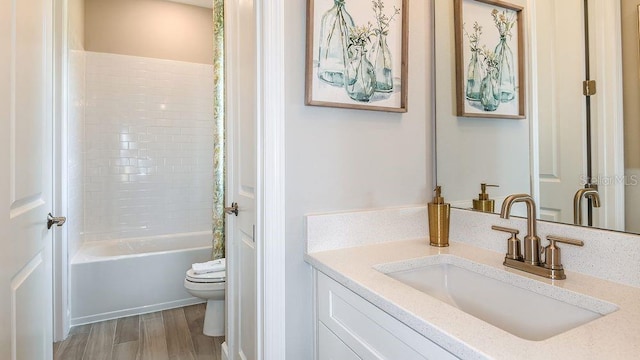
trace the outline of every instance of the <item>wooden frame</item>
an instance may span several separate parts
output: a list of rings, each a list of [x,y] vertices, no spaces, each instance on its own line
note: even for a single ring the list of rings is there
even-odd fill
[[[340,36],[323,36],[322,23],[325,14],[331,13],[335,14],[339,7],[334,0],[308,0],[307,5],[306,79],[305,105],[397,112],[407,112],[408,58],[408,29],[407,18],[408,0],[375,0],[357,1],[345,0],[340,11],[346,12],[346,17],[353,20],[352,24],[343,22],[324,27],[328,29],[345,28],[346,36],[342,36],[345,40],[339,51],[332,52],[327,51]],[[362,77],[358,72],[359,78],[367,78],[362,83],[364,91],[356,91],[350,81],[344,81],[345,77],[355,78],[357,59],[363,52],[373,68],[374,74],[365,71],[369,76]],[[382,59],[377,62],[379,71],[375,71],[376,63],[374,53],[382,33],[388,45],[390,66],[382,66]],[[381,69],[391,67],[390,75]],[[321,65],[321,47],[325,59]],[[331,54],[334,54],[335,61],[331,63]],[[327,15],[327,25],[332,15]],[[329,40],[320,41],[321,37]],[[320,44],[332,43],[328,46]],[[347,64],[343,67],[345,60]]]
[[[501,1],[489,0],[454,0],[455,14],[456,68],[456,110],[458,116],[467,117],[521,119],[525,117],[526,100],[525,95],[526,81],[525,77],[523,7]],[[494,76],[487,76],[490,72]]]

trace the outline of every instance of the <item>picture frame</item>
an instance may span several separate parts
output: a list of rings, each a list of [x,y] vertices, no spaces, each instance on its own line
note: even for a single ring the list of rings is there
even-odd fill
[[[407,112],[408,58],[408,26],[407,22],[408,0],[307,0],[306,76],[305,105],[393,112]]]
[[[525,118],[526,101],[525,94],[526,85],[524,44],[523,7],[502,1],[488,0],[454,0],[454,10],[456,62],[456,108],[457,116],[465,117],[521,119]]]

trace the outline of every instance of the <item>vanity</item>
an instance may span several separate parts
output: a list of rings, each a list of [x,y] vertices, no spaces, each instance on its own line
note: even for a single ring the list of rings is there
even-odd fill
[[[442,248],[429,246],[426,207],[412,207],[307,216],[307,246],[306,261],[313,266],[315,297],[315,352],[318,359],[636,359],[640,352],[640,242],[636,235],[543,222],[538,223],[540,238],[553,235],[584,240],[584,247],[561,246],[566,280],[553,280],[504,266],[508,235],[490,229],[494,225],[526,230],[526,218],[502,219],[494,215],[452,208],[450,246]]]
[[[476,117],[456,112],[457,86],[465,84],[467,63],[456,59],[455,51],[461,29],[455,20],[460,10],[452,0],[434,0],[433,5],[434,91],[435,153],[434,177],[452,206],[448,247],[430,247],[427,208],[422,206],[312,215],[307,215],[307,246],[305,260],[313,267],[315,359],[640,359],[640,234],[638,224],[638,151],[626,151],[640,148],[636,133],[639,108],[637,100],[637,2],[601,0],[535,0],[509,0],[524,9],[525,39],[522,46],[527,112],[520,119],[497,117],[485,112]],[[490,212],[506,203],[508,209],[518,193],[530,194],[525,218],[504,219],[495,214],[467,210],[471,207]],[[599,83],[597,92],[579,91],[587,70]],[[483,40],[496,31],[491,23],[484,27]],[[463,1],[467,3],[501,4],[495,1]],[[518,207],[513,214],[524,216],[524,207]],[[500,185],[486,193],[487,184]],[[592,66],[585,60],[586,54],[591,55]],[[468,95],[462,103],[476,101]],[[522,240],[515,245],[517,232]]]

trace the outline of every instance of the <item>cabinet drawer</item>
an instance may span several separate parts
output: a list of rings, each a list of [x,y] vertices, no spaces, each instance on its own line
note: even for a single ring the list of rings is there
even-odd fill
[[[318,328],[318,340],[321,345],[318,349],[318,360],[362,360],[358,356],[322,323],[319,323]]]
[[[421,359],[457,359],[456,357],[359,296],[320,272],[316,272],[317,276],[317,307],[320,329],[323,324],[362,359],[385,359],[394,360],[401,359],[406,360]],[[319,349],[324,345],[320,342]]]

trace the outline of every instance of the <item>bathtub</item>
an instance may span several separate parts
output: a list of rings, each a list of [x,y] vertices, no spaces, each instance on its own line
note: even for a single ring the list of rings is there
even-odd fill
[[[194,304],[204,301],[190,296],[185,290],[183,284],[186,270],[190,268],[192,263],[210,260],[212,248],[211,241],[212,237],[211,232],[198,232],[116,240],[85,242],[70,262],[70,295],[71,325],[78,325]]]

